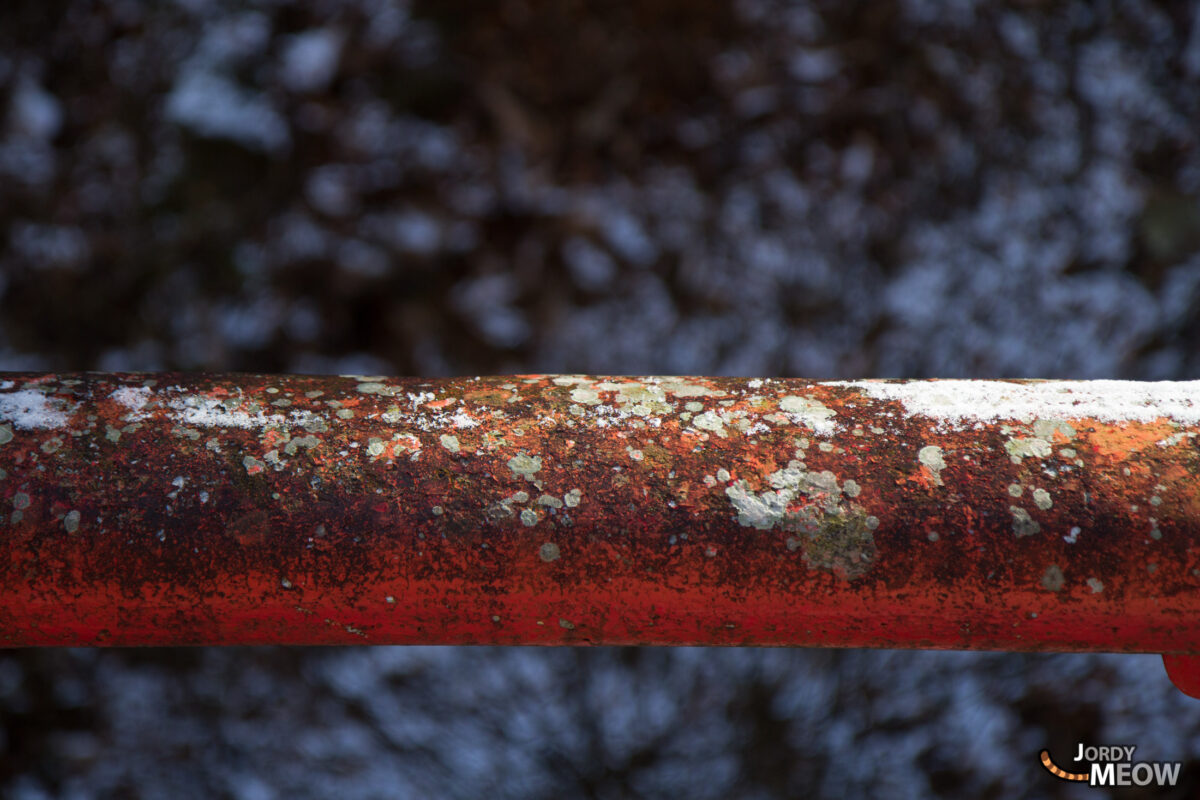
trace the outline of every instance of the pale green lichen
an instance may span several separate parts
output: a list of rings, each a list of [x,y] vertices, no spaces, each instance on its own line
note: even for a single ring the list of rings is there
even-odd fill
[[[13,434],[11,424],[0,425],[0,445],[6,444],[13,440]]]
[[[941,470],[945,469],[946,465],[944,460],[942,448],[935,445],[929,445],[920,449],[918,453],[918,461],[924,466],[930,470],[935,484],[939,486],[944,485],[940,476]]]
[[[385,446],[383,440],[377,437],[371,437],[368,441],[367,451],[370,456],[377,457],[383,454],[385,450]]]
[[[531,509],[523,509],[520,514],[520,518],[523,525],[530,527],[535,525],[538,523],[539,519],[537,512]]]
[[[1037,488],[1033,490],[1032,495],[1035,505],[1041,510],[1049,510],[1053,504],[1050,494],[1045,489]]]
[[[1050,455],[1052,451],[1050,443],[1046,440],[1038,437],[1028,438],[1015,438],[1008,439],[1004,446],[1012,462],[1019,464],[1026,457],[1044,458]]]
[[[1041,579],[1041,584],[1043,588],[1053,592],[1057,592],[1061,590],[1065,584],[1065,575],[1059,566],[1055,565],[1050,565],[1044,572]]]
[[[736,481],[726,489],[726,494],[737,511],[739,524],[764,531],[776,528],[796,534],[787,540],[789,550],[803,550],[805,562],[812,568],[828,570],[847,578],[861,577],[874,564],[875,544],[872,531],[878,527],[880,520],[867,514],[862,507],[843,498],[836,476],[830,471],[808,472],[800,461],[791,461],[788,466],[769,475],[766,481],[771,488],[760,492],[753,491],[745,480]]]
[[[1016,506],[1009,506],[1009,510],[1013,517],[1012,529],[1017,537],[1023,537],[1033,535],[1038,533],[1042,530],[1040,524],[1031,518],[1029,514],[1024,508]]]
[[[320,445],[320,441],[316,436],[308,435],[309,436],[297,437],[289,440],[285,446],[284,450],[287,455],[291,456],[296,454],[300,448],[312,449]]]
[[[538,456],[530,456],[523,451],[517,455],[508,460],[507,464],[511,471],[517,476],[523,477],[526,481],[533,481],[535,475],[542,467],[542,459]]]
[[[443,448],[452,453],[456,454],[460,452],[460,443],[456,436],[447,434],[440,435],[440,442]]]
[[[782,398],[779,402],[779,408],[792,416],[793,421],[802,424],[820,434],[830,434],[834,432],[834,424],[831,420],[837,413],[819,401],[811,398],[793,395],[789,395]]]
[[[584,405],[598,405],[600,401],[599,393],[593,389],[580,387],[572,390],[570,396],[571,399],[574,403]]]
[[[582,491],[576,487],[566,493],[563,498],[564,504],[568,507],[572,508],[577,507],[580,503],[582,495]]]
[[[1090,577],[1086,582],[1092,593],[1101,593],[1104,589],[1104,585],[1102,581],[1094,577]]]
[[[723,438],[727,437],[724,423],[720,416],[715,411],[707,411],[694,417],[692,423],[695,427],[712,432]]]
[[[69,533],[77,533],[81,519],[81,513],[77,510],[72,510],[65,515],[63,519],[64,529]]]
[[[1033,432],[1036,437],[1049,441],[1053,441],[1055,433],[1059,433],[1069,439],[1074,437],[1076,432],[1072,426],[1065,420],[1061,419],[1037,419],[1033,425]]]
[[[541,560],[548,563],[557,560],[561,555],[559,546],[552,542],[545,542],[539,549],[539,556]]]

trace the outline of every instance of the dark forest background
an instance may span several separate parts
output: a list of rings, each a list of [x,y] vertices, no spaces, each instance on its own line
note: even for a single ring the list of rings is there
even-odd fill
[[[1189,2],[654,0],[412,0],[17,2],[0,6],[0,369],[204,370],[435,375],[546,372],[715,374],[812,377],[1092,377],[1194,379],[1200,365],[1200,4]],[[1137,744],[1139,759],[1186,761],[1180,788],[1118,795],[1189,797],[1200,791],[1200,705],[1171,688],[1156,657],[702,649],[270,648],[0,652],[0,795],[18,798],[635,797],[1093,797],[1096,792],[1052,780],[1035,761],[1042,746],[1068,757],[1078,742]]]

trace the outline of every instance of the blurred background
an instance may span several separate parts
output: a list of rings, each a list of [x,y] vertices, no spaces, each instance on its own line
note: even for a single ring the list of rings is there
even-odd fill
[[[528,372],[659,373],[812,377],[1094,377],[1196,379],[1200,358],[1200,2],[1102,2],[581,0],[17,1],[0,6],[0,370],[201,370],[438,375]],[[1200,705],[1169,686],[1157,657],[703,649],[242,648],[0,651],[0,796],[19,798],[493,798],[1094,797],[1098,792],[1051,779],[1036,761],[1043,746],[1067,764],[1078,743],[1138,745],[1137,759],[1185,761],[1180,787],[1116,795],[1190,798],[1200,792]]]

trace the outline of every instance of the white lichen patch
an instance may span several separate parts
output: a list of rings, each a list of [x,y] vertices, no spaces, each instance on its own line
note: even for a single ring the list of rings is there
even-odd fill
[[[727,482],[732,478],[728,470],[722,467],[717,470],[716,477],[716,481],[723,482]]]
[[[526,481],[531,481],[535,480],[535,475],[542,467],[542,459],[538,456],[530,456],[523,451],[508,460],[507,464],[511,471],[517,476],[523,477]]]
[[[788,413],[794,423],[804,425],[818,434],[825,435],[833,434],[835,427],[832,419],[837,413],[817,400],[807,397],[789,395],[780,399],[779,408],[784,412]]]
[[[1017,537],[1023,537],[1033,535],[1038,533],[1042,530],[1040,524],[1032,518],[1026,509],[1016,506],[1009,506],[1009,510],[1013,517],[1012,529]]]
[[[563,502],[567,507],[574,508],[580,504],[582,493],[580,489],[576,488],[568,491],[563,497]]]
[[[590,388],[580,387],[572,390],[570,396],[571,400],[575,403],[583,405],[597,405],[601,402],[600,397],[598,392]]]
[[[559,546],[552,542],[546,542],[541,545],[539,549],[539,558],[544,562],[548,563],[557,560],[561,554]]]
[[[1104,583],[1100,580],[1094,577],[1090,577],[1086,582],[1092,593],[1101,593],[1104,589]]]
[[[940,476],[940,472],[944,469],[946,465],[944,460],[942,448],[935,445],[929,445],[920,449],[918,453],[918,462],[929,469],[932,474],[935,485],[942,486],[943,482]]]
[[[81,515],[78,510],[72,510],[65,515],[63,519],[63,525],[65,530],[69,533],[76,533],[80,527]]]
[[[626,452],[630,459],[637,461],[643,461],[644,457],[643,451],[632,446],[626,446]]]
[[[442,447],[451,453],[456,454],[460,452],[460,442],[456,436],[448,434],[442,434],[439,438]]]
[[[544,494],[537,498],[537,504],[543,506],[555,509],[559,509],[563,507],[564,501],[555,496],[547,494]]]
[[[295,455],[300,448],[311,449],[315,448],[320,445],[320,440],[316,436],[310,435],[292,438],[288,441],[284,448],[285,453],[290,456]],[[370,451],[370,446],[367,450]]]
[[[872,381],[833,382],[827,385],[856,389],[872,399],[901,402],[910,416],[921,416],[962,427],[978,422],[988,423],[1003,420],[1016,420],[1031,424],[1037,419],[1060,420],[1091,419],[1107,422],[1152,422],[1163,417],[1188,426],[1200,424],[1200,381],[1180,382],[1098,381],[1043,381],[1022,383],[1002,381],[963,380],[896,382]]]
[[[1024,438],[1014,437],[1005,442],[1005,449],[1013,463],[1020,464],[1025,457],[1042,458],[1048,457],[1052,453],[1051,444],[1047,440],[1037,437]]]
[[[707,411],[694,417],[692,421],[692,425],[697,428],[710,431],[723,438],[727,438],[728,435],[726,431],[724,422],[719,414],[714,411]]]
[[[527,508],[522,510],[520,514],[521,521],[526,527],[531,527],[537,524],[539,520],[539,517],[536,511]]]
[[[770,488],[760,492],[753,491],[746,480],[738,480],[726,488],[726,495],[736,510],[738,524],[765,531],[777,528],[795,534],[787,540],[789,550],[802,550],[808,567],[829,570],[847,578],[858,577],[871,568],[875,553],[875,544],[872,531],[878,527],[880,520],[867,514],[862,507],[846,499],[833,472],[808,472],[800,461],[790,461],[788,466],[769,475],[766,480]]]
[[[385,445],[382,439],[375,437],[369,438],[366,450],[369,455],[373,457],[381,456],[385,450]]]
[[[1032,495],[1035,505],[1041,510],[1049,510],[1053,504],[1050,494],[1045,489],[1037,488],[1033,490]]]
[[[69,419],[65,409],[65,402],[57,398],[50,397],[37,390],[26,389],[15,392],[0,394],[0,421],[10,422],[17,430],[54,429],[64,427]]]
[[[1009,495],[1015,498],[1021,497],[1024,491],[1024,487],[1017,483],[1008,484],[1007,491]]]

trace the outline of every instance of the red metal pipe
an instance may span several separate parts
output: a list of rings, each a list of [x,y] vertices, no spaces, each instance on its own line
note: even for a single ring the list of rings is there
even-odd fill
[[[800,380],[531,376],[444,379],[89,373],[0,375],[0,642],[9,646],[291,643],[706,644],[1133,651],[1171,653],[1172,675],[1187,673],[1200,646],[1200,383],[916,381],[817,383]]]

